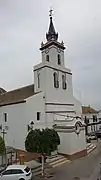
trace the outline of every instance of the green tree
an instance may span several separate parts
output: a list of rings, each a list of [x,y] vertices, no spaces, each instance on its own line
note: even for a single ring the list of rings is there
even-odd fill
[[[5,143],[2,137],[0,135],[0,154],[3,154],[5,150]]]
[[[47,128],[45,129],[40,130],[40,129],[31,130],[28,134],[25,141],[25,147],[28,152],[32,152],[39,153],[43,155],[50,155],[52,151],[58,150],[57,149],[57,148],[60,143],[60,139],[58,134],[54,129],[50,129]]]

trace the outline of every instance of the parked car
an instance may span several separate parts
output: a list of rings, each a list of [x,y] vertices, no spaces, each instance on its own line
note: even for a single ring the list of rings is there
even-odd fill
[[[91,135],[90,140],[96,140],[97,139],[96,136],[92,136]]]
[[[6,170],[3,171],[0,175],[0,180],[32,180],[32,174],[31,170],[28,166],[24,165],[11,165],[7,167]]]

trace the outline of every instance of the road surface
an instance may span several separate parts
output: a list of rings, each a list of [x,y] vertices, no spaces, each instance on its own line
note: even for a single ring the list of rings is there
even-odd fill
[[[101,177],[99,171],[100,173],[100,169],[99,165],[101,161],[101,143],[99,143],[97,148],[89,155],[87,156],[74,161],[70,164],[65,164],[56,168],[55,169],[55,174],[53,178],[50,179],[55,180],[74,180],[76,176],[77,177],[81,179],[79,180],[96,180]],[[40,179],[37,176],[36,180]]]

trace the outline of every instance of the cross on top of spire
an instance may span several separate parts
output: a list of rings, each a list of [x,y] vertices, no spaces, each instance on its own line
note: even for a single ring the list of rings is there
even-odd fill
[[[49,11],[49,16],[52,17],[53,15],[53,11],[52,6]]]

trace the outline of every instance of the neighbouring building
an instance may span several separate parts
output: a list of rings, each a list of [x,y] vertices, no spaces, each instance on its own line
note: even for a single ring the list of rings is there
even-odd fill
[[[59,134],[60,140],[59,153],[66,154],[71,158],[80,157],[86,155],[85,129],[83,121],[81,118],[82,110],[81,106],[81,102],[76,99],[73,95],[72,74],[71,70],[65,67],[65,60],[64,53],[65,49],[64,42],[58,42],[58,33],[56,33],[53,23],[52,16],[50,16],[50,21],[48,33],[46,33],[46,41],[44,44],[42,41],[40,49],[42,57],[42,62],[34,67],[34,84],[7,92],[0,96],[0,118],[1,130],[6,129],[7,133],[5,137],[6,144],[15,148],[24,149],[24,143],[30,126],[34,128],[43,128],[47,127],[51,128],[54,127]]]
[[[101,110],[99,110],[98,113],[98,118],[100,122],[101,120]]]
[[[89,105],[90,106],[82,106],[82,114],[85,124],[87,124],[86,129],[86,135],[92,134],[93,132],[98,131],[101,125],[101,124],[98,123],[101,121],[101,111],[98,111],[93,108]]]

